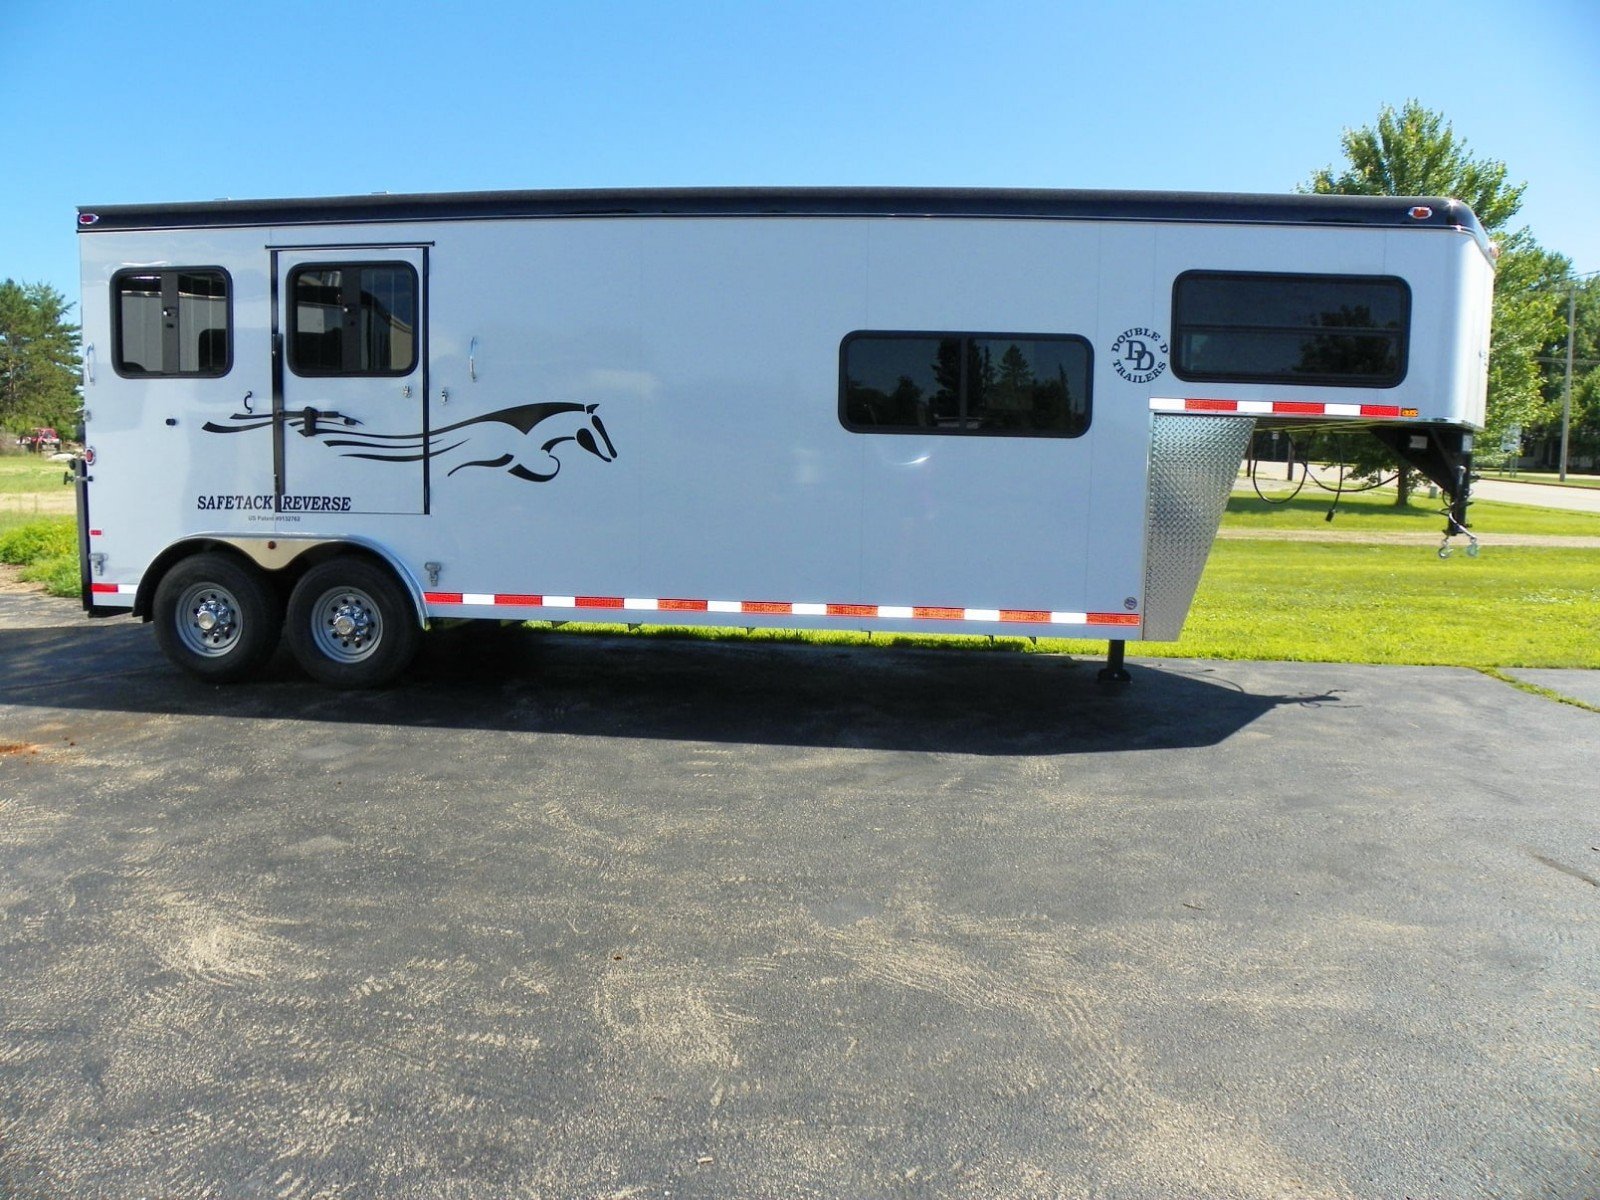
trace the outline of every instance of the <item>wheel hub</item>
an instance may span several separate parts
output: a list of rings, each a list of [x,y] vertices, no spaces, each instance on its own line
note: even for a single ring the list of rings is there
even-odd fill
[[[234,653],[245,636],[248,623],[251,618],[248,606],[241,603],[231,590],[214,581],[202,580],[186,588],[177,599],[170,618],[174,632],[185,650],[203,658],[220,660]]]
[[[334,636],[342,641],[360,643],[369,638],[373,624],[371,613],[362,604],[354,601],[346,601],[335,608],[330,616],[329,627]]]
[[[231,605],[217,597],[210,597],[200,603],[194,613],[194,623],[204,634],[224,633],[232,626],[234,617]]]

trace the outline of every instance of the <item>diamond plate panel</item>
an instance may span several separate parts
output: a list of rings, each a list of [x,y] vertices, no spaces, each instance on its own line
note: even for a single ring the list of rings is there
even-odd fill
[[[1160,415],[1153,416],[1147,521],[1144,640],[1174,640],[1179,636],[1256,421],[1252,418]]]

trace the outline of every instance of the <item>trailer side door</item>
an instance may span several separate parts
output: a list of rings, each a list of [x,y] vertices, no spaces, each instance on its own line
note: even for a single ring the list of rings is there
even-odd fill
[[[428,357],[426,308],[427,252],[425,247],[370,246],[315,250],[280,248],[272,250],[275,456],[280,513],[329,512],[414,514],[427,512],[428,461],[436,451],[427,422]]]

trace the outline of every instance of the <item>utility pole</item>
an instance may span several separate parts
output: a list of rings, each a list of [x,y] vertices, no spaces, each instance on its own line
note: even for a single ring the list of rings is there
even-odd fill
[[[1600,274],[1599,270],[1569,276],[1567,280],[1568,292],[1568,325],[1566,345],[1559,466],[1559,481],[1567,481],[1572,386],[1574,363],[1574,348],[1576,331],[1575,316],[1576,295],[1579,281]]]
[[[1568,290],[1568,333],[1566,349],[1566,364],[1563,398],[1559,469],[1558,479],[1564,483],[1567,478],[1575,332],[1575,304],[1577,284],[1575,279],[1570,282]]]

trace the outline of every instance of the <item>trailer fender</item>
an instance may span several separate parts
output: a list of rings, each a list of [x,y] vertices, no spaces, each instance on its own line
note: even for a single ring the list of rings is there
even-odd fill
[[[232,551],[262,569],[272,580],[281,581],[285,594],[302,573],[317,564],[345,553],[366,558],[386,567],[410,596],[419,626],[426,628],[428,624],[421,582],[383,547],[364,538],[330,539],[286,536],[259,537],[218,534],[187,538],[164,549],[141,577],[132,614],[150,621],[155,593],[163,576],[178,562],[190,556],[209,551]]]

